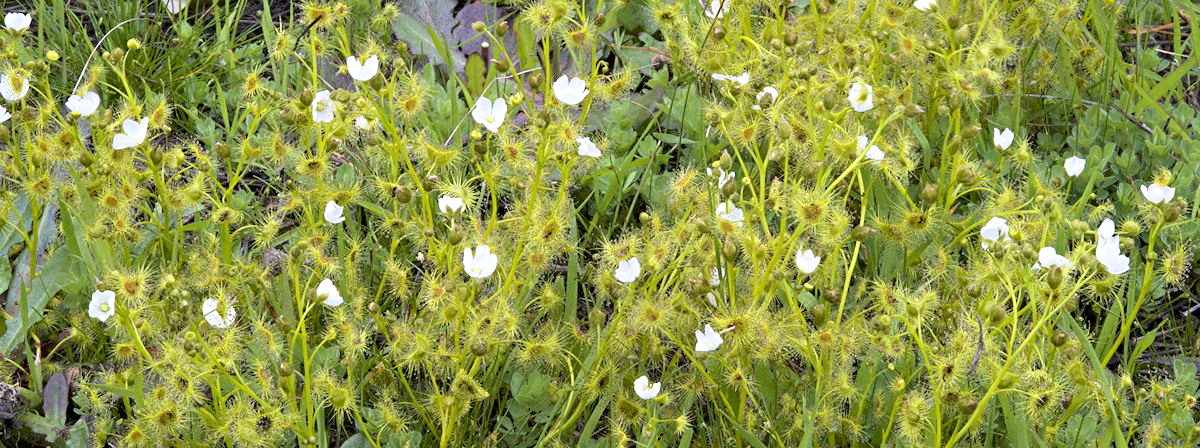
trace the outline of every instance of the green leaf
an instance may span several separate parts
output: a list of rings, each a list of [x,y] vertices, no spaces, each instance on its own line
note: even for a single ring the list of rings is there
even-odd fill
[[[0,338],[0,353],[8,353],[24,342],[27,329],[42,318],[41,313],[50,298],[71,281],[71,275],[61,275],[67,270],[71,260],[68,253],[64,250],[56,250],[40,267],[30,284],[31,288],[28,294],[22,303],[26,308],[29,322],[22,322],[21,313],[15,313],[6,322],[7,327],[6,331]],[[21,288],[24,282],[14,282],[14,288]]]
[[[360,433],[358,433],[345,440],[340,446],[342,448],[371,448],[369,441]]]
[[[409,15],[400,12],[392,28],[397,38],[408,43],[410,52],[428,57],[431,63],[447,65],[455,72],[462,72],[466,64],[466,58],[456,51],[441,51],[446,47],[441,38],[438,37],[434,29]]]

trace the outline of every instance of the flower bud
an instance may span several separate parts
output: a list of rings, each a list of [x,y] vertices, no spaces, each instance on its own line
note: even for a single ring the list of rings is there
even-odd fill
[[[936,185],[931,183],[926,183],[923,188],[920,196],[923,201],[927,203],[933,203],[937,201],[938,194],[938,190]]]
[[[491,64],[495,67],[498,72],[503,73],[508,72],[511,67],[507,60],[503,60],[491,59]]]
[[[826,306],[822,303],[818,303],[811,308],[811,310],[813,321],[816,326],[821,326],[827,321],[828,317],[828,310]]]
[[[1054,346],[1059,347],[1066,343],[1068,339],[1067,335],[1063,332],[1059,331],[1054,334],[1051,338],[1051,341]]]
[[[724,39],[725,35],[725,31],[723,27],[718,25],[712,28],[712,35],[713,39],[719,41]]]
[[[997,324],[1003,321],[1006,316],[1006,309],[1002,304],[998,303],[993,303],[990,307],[988,311],[988,316],[989,322],[993,324]]]
[[[724,241],[723,248],[723,252],[726,258],[732,259],[737,257],[738,252],[738,248],[734,243],[731,237],[727,236]]]
[[[822,293],[822,299],[832,304],[834,303],[838,303],[838,299],[840,295],[840,293],[836,288],[830,287],[824,289]]]
[[[965,139],[970,139],[975,137],[981,132],[982,128],[977,125],[972,125],[963,129],[961,133]]]
[[[1048,286],[1052,289],[1058,289],[1062,282],[1064,277],[1063,269],[1058,266],[1053,266],[1049,271],[1047,275],[1046,279]]]
[[[130,38],[132,39],[127,40],[127,48],[131,50],[136,50],[140,49],[142,44],[141,43],[138,39],[136,39]]]
[[[851,237],[854,241],[863,241],[872,234],[876,233],[879,230],[868,227],[859,225],[852,230]]]
[[[909,104],[904,107],[904,112],[905,116],[910,117],[914,117],[922,114],[926,111],[923,107],[913,104]]]
[[[801,176],[807,179],[814,179],[819,174],[820,170],[820,163],[806,163],[801,169]]]
[[[228,159],[231,155],[231,149],[226,143],[222,142],[217,142],[214,149],[215,154],[221,159]]]

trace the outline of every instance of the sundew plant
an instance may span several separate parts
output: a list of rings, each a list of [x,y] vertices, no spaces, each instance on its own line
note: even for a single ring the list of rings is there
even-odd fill
[[[1200,79],[1193,22],[1200,6],[1181,0],[303,0],[9,0],[0,37],[0,276],[4,313],[0,330],[0,445],[86,447],[955,447],[1192,447],[1200,445],[1197,266]]]

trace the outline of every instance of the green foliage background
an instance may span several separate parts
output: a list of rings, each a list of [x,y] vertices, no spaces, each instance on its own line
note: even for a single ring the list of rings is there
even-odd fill
[[[28,95],[2,103],[13,117],[0,125],[1,284],[5,286],[0,398],[6,440],[61,446],[290,446],[395,447],[1194,446],[1198,443],[1195,243],[1200,156],[1193,3],[1182,1],[939,1],[928,11],[894,0],[695,0],[310,1],[194,0],[174,15],[159,1],[32,0],[4,6],[33,14],[32,28],[0,34],[0,74],[30,80]],[[1132,269],[1115,276],[1095,260],[1097,225],[1111,217]],[[499,258],[496,272],[483,280],[465,276],[461,252],[486,244]],[[504,127],[490,133],[469,114],[480,97],[508,101]],[[111,148],[124,119],[149,118],[150,139],[132,149]],[[585,79],[591,93],[575,107],[554,99],[552,81],[563,75]],[[83,118],[62,107],[67,96],[89,91],[103,98],[99,113]],[[87,315],[93,291],[116,291],[116,316],[102,322]],[[370,81],[352,80],[344,60],[379,56],[382,70]],[[706,325],[729,330],[717,351],[697,353],[693,333]],[[997,216],[1008,220],[1010,240],[983,248],[980,228]],[[313,122],[312,99],[326,89],[337,103],[333,123]],[[215,329],[201,311],[206,300],[237,313],[233,326]],[[873,109],[856,113],[847,92],[855,82],[873,86]],[[1071,268],[1030,269],[1046,246],[1072,261]],[[1153,183],[1175,187],[1174,200],[1154,205],[1139,190]],[[643,268],[628,285],[613,278],[618,263],[634,256]],[[631,384],[644,374],[663,388],[654,400],[639,399]],[[327,307],[315,287],[328,277],[346,301]],[[822,257],[816,272],[800,272],[793,259],[804,249]],[[333,225],[322,216],[328,201],[345,206],[346,221]],[[604,155],[594,159],[577,154],[580,137],[592,139]],[[1067,176],[1062,163],[1073,155],[1087,160],[1080,176]],[[885,153],[876,165],[859,148],[860,135]],[[441,196],[463,198],[463,212],[440,211]],[[995,145],[992,129],[1016,132],[1012,146]],[[718,205],[745,213],[736,223],[716,213]],[[745,85],[712,76],[745,74]]]

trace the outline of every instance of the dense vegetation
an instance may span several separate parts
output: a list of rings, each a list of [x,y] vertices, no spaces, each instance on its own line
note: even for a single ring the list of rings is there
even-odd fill
[[[1193,2],[1171,0],[901,0],[404,0],[310,0],[300,3],[240,0],[32,0],[6,3],[0,43],[0,284],[4,285],[0,410],[6,443],[66,446],[409,447],[1195,446],[1200,443],[1196,274],[1199,151]]]

